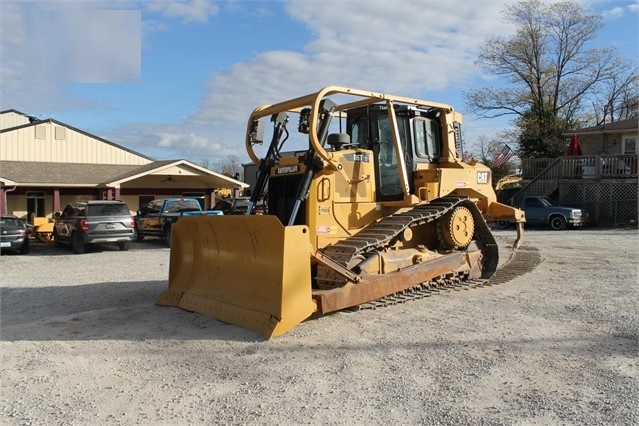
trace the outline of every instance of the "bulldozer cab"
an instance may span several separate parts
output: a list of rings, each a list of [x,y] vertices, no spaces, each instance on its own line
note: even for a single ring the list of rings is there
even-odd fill
[[[432,163],[436,164],[442,152],[441,124],[437,119],[437,111],[428,111],[404,105],[394,106],[400,150],[396,148],[393,138],[392,121],[389,117],[387,105],[379,104],[372,105],[348,111],[347,123],[348,133],[357,146],[372,150],[374,157],[376,175],[377,201],[394,201],[401,200],[404,196],[399,172],[401,155],[407,174],[408,193],[414,193],[414,183],[413,176],[416,170]]]
[[[319,92],[273,105],[265,105],[257,108],[250,117],[247,132],[247,153],[259,168],[257,181],[252,191],[252,202],[257,203],[261,194],[266,193],[268,213],[277,216],[284,225],[307,225],[316,211],[306,215],[308,195],[313,181],[318,175],[342,175],[346,181],[340,185],[357,185],[358,190],[350,189],[350,193],[368,192],[374,195],[365,202],[375,202],[390,208],[409,207],[454,193],[473,198],[493,197],[489,183],[490,170],[485,167],[480,173],[482,178],[476,177],[477,168],[462,165],[461,116],[449,105],[338,87],[327,87]],[[373,169],[370,174],[349,177],[344,166],[352,162],[369,164]],[[270,144],[265,135],[270,120],[273,131]],[[363,190],[362,176],[367,176],[368,189]],[[360,197],[350,198],[349,203],[363,201]]]

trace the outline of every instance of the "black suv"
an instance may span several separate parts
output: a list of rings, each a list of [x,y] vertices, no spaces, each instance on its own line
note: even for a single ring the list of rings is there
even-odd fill
[[[121,201],[106,201],[97,200],[91,201],[74,202],[66,206],[54,224],[53,237],[56,244],[65,243],[70,245],[74,253],[79,254],[85,251],[86,245],[93,244],[117,244],[120,250],[128,250],[134,237],[134,223],[133,218],[126,204]]]
[[[216,202],[215,209],[222,211],[224,215],[245,215],[250,201],[250,197],[237,197],[235,198],[224,198]],[[264,214],[265,210],[264,204],[257,203],[254,207],[252,214],[257,215]]]

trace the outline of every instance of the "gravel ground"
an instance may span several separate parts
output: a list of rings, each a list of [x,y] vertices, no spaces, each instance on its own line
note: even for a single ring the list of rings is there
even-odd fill
[[[153,301],[167,286],[169,250],[152,241],[135,244],[128,253],[104,246],[79,256],[53,246],[35,245],[30,256],[0,255],[2,276],[0,324],[1,374],[0,423],[9,425],[84,424],[328,424],[639,425],[638,336],[638,257],[637,230],[581,230],[567,231],[526,230],[525,245],[538,249],[543,261],[535,270],[504,284],[465,291],[456,291],[381,309],[338,313],[307,321],[286,334],[267,342],[257,333],[178,309],[156,306]],[[495,231],[505,259],[515,231]]]

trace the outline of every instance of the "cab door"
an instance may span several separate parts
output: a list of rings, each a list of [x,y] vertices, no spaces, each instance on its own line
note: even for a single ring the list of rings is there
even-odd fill
[[[548,209],[541,199],[532,197],[530,198],[525,198],[522,208],[525,212],[526,222],[531,225],[536,225],[543,224],[547,223],[548,219]]]
[[[401,185],[399,161],[393,141],[390,123],[388,116],[380,114],[371,118],[373,145],[373,149],[376,173],[377,196],[376,197],[377,201],[397,201],[403,199],[403,193]],[[413,179],[414,165],[409,132],[406,131],[407,127],[407,117],[397,114],[397,122],[399,133],[401,146],[407,173],[407,177],[410,188],[408,192],[413,193]]]

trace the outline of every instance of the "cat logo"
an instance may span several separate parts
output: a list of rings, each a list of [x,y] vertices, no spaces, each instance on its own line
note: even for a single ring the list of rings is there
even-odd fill
[[[477,183],[480,184],[489,184],[490,178],[490,172],[488,171],[478,171],[477,174]]]
[[[282,174],[286,174],[295,173],[299,172],[299,165],[294,165],[292,166],[285,166],[277,167],[274,173],[278,175]]]

